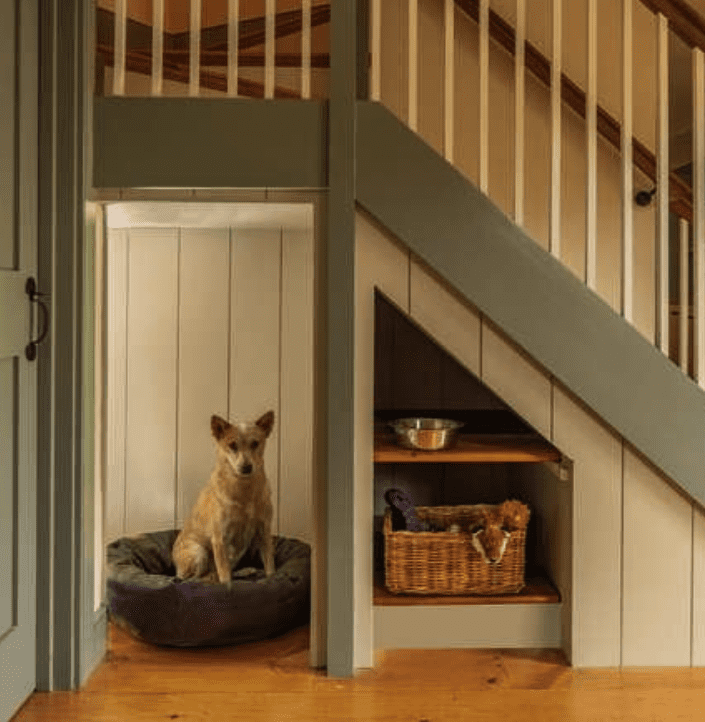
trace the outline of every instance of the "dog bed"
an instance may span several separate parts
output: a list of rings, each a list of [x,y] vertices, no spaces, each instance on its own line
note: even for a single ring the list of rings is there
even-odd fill
[[[185,581],[177,578],[170,552],[179,530],[170,530],[122,538],[107,546],[108,571],[107,600],[111,619],[140,639],[159,645],[182,647],[224,645],[251,642],[279,635],[309,621],[310,606],[310,546],[293,538],[275,537],[275,574],[266,578],[258,553],[248,552],[233,573],[233,580],[230,585],[215,582]]]

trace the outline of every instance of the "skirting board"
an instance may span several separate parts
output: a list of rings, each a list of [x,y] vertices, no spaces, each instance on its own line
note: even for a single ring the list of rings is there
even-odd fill
[[[557,648],[561,647],[561,604],[528,604],[524,605],[420,606],[375,606],[373,612],[375,649],[416,648]]]

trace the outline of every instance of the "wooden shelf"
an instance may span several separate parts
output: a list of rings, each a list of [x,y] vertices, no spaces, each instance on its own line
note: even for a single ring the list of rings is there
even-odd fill
[[[403,448],[396,444],[393,434],[375,432],[374,462],[383,463],[447,463],[534,462],[558,461],[562,458],[560,452],[548,442],[536,435],[509,435],[499,434],[477,435],[459,435],[455,446],[447,450],[431,451],[420,451]]]
[[[538,577],[527,580],[527,584],[521,592],[515,594],[488,596],[443,596],[421,595],[403,595],[393,594],[385,588],[380,578],[375,580],[373,604],[377,606],[403,606],[432,605],[442,606],[455,605],[495,605],[528,604],[556,604],[561,602],[560,594],[545,577]]]

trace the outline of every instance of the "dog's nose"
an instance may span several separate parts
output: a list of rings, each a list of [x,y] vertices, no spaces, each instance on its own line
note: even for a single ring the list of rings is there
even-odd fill
[[[253,468],[252,464],[249,463],[245,464],[241,467],[241,474],[246,475],[250,474],[251,473]]]

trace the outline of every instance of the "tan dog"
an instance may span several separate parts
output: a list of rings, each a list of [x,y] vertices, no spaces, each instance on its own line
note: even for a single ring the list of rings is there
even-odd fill
[[[215,414],[211,419],[211,431],[216,443],[217,460],[208,483],[202,491],[174,544],[172,553],[178,576],[184,579],[218,580],[222,583],[230,582],[232,571],[251,545],[259,549],[267,576],[274,573],[273,542],[271,535],[272,510],[271,493],[264,470],[263,454],[266,440],[271,433],[274,423],[274,411],[269,411],[252,424],[231,424]]]

